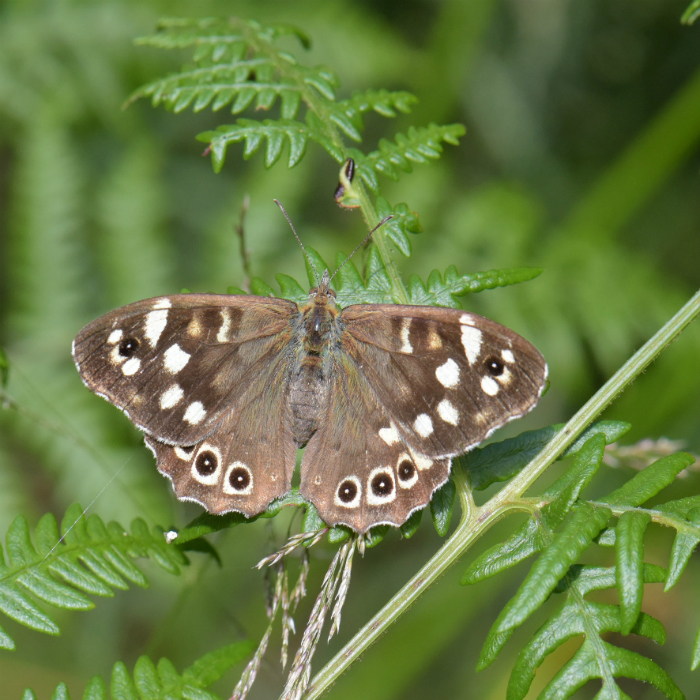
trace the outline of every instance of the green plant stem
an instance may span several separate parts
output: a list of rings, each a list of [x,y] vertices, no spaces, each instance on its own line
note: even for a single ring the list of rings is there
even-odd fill
[[[381,231],[377,231],[373,236],[374,242],[380,253],[388,275],[391,281],[393,296],[397,303],[408,304],[409,300],[408,294],[400,275],[394,263],[387,244],[387,238]],[[379,222],[379,218],[375,208],[372,204],[365,187],[360,181],[353,185],[360,204],[360,208],[369,230],[372,230]]]
[[[700,312],[700,292],[698,292],[581,408],[532,462],[492,498],[481,507],[474,506],[469,490],[468,477],[458,469],[453,474],[463,508],[461,520],[454,532],[439,550],[353,638],[312,680],[304,696],[305,700],[318,698],[400,617],[408,610],[413,603],[455,563],[486,530],[512,510],[520,507],[518,499],[615,397],[645,369],[660,353]]]

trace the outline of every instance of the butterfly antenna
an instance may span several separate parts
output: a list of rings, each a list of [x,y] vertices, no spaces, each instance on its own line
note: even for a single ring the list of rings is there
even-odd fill
[[[317,285],[321,286],[320,285],[320,279],[316,269],[301,240],[295,229],[293,224],[289,216],[284,208],[280,202],[276,199],[272,200],[275,202],[282,212],[294,234],[303,252],[313,271],[316,278]]]
[[[329,283],[335,277],[342,268],[354,255],[358,250],[364,246],[374,233],[382,226],[386,223],[393,218],[393,215],[388,215],[377,224],[367,235],[363,240],[352,252],[335,271],[331,277]]]

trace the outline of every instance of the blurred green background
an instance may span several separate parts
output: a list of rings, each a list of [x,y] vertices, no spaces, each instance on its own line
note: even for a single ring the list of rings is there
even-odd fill
[[[411,124],[464,122],[469,130],[458,148],[447,146],[443,159],[382,187],[390,202],[405,202],[419,213],[424,233],[412,239],[414,256],[398,262],[406,275],[457,265],[460,272],[530,265],[546,268],[535,282],[465,298],[465,306],[510,326],[535,343],[550,362],[552,386],[536,412],[497,434],[497,438],[567,419],[700,285],[700,28],[680,25],[684,2],[661,0],[468,0],[239,2],[166,0],[78,1],[4,0],[0,6],[0,341],[12,363],[8,393],[18,404],[0,413],[0,533],[21,512],[34,524],[43,512],[61,513],[74,500],[126,525],[135,515],[164,526],[186,524],[200,509],[176,502],[137,432],[118,411],[84,389],[70,359],[70,341],[85,323],[113,308],[145,297],[189,290],[222,292],[245,281],[234,230],[245,194],[252,202],[245,225],[254,273],[271,282],[276,271],[305,278],[302,255],[272,199],[282,200],[304,241],[327,258],[353,249],[365,233],[358,213],[340,211],[332,200],[339,167],[312,144],[301,166],[289,171],[282,161],[266,172],[259,154],[244,164],[240,147],[231,149],[223,172],[216,176],[194,135],[233,119],[223,112],[173,115],[141,101],[123,112],[120,105],[137,86],[176,69],[187,56],[133,46],[132,38],[152,32],[159,16],[236,15],[264,22],[292,22],[312,36],[313,48],[305,53],[291,38],[282,44],[306,63],[330,65],[342,79],[341,97],[369,87],[409,90],[421,99],[413,114],[391,121],[369,117],[365,150]],[[55,639],[6,624],[19,649],[0,655],[0,695],[17,699],[28,685],[45,698],[63,680],[77,698],[92,674],[107,675],[117,659],[132,665],[141,653],[169,658],[181,669],[209,649],[246,636],[258,641],[265,627],[261,575],[250,567],[285,539],[289,516],[232,530],[216,539],[224,567],[196,555],[184,577],[172,578],[146,563],[152,590],[131,590],[99,603],[92,613],[57,613],[64,636]],[[509,666],[528,632],[517,633],[498,662],[478,676],[473,669],[486,632],[526,569],[473,589],[459,588],[460,565],[427,594],[332,692],[333,698],[503,697]],[[666,436],[700,452],[700,327],[690,328],[604,415],[633,423],[627,442]],[[345,642],[440,545],[427,520],[410,542],[393,535],[356,564],[339,642]],[[670,640],[663,649],[631,637],[621,643],[655,657],[692,698],[699,681],[688,672],[690,641],[700,622],[696,605],[700,571],[696,560],[673,595],[648,586],[644,609],[665,623]],[[277,697],[282,680],[274,644],[251,698]],[[333,550],[323,544],[314,550],[309,598],[295,618],[301,629]],[[667,566],[670,533],[650,532],[647,561]],[[578,643],[572,642],[542,667],[535,685],[541,688]],[[597,496],[630,475],[606,468],[590,490]],[[663,498],[697,492],[700,478],[692,472]],[[630,683],[628,691],[635,698],[658,697],[649,689]],[[315,668],[341,647],[321,645]],[[484,547],[511,530],[511,521],[495,528]],[[219,687],[223,695],[236,681],[234,672]]]

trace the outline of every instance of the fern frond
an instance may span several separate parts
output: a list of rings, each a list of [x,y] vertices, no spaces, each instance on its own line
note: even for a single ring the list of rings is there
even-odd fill
[[[471,293],[475,293],[488,289],[516,284],[533,279],[541,274],[542,270],[538,268],[519,268],[492,270],[462,275],[458,274],[455,266],[449,266],[442,277],[438,270],[433,270],[429,276],[426,284],[415,274],[409,278],[409,289],[410,303],[421,305],[436,305],[460,308],[460,303],[454,298]]]
[[[696,497],[650,509],[640,507],[672,482],[680,472],[695,460],[690,454],[678,453],[659,459],[605,498],[587,502],[580,497],[602,463],[605,444],[614,442],[629,426],[624,423],[592,426],[564,456],[576,455],[570,469],[538,498],[523,499],[523,506],[532,508],[532,517],[508,539],[485,552],[472,563],[460,581],[469,585],[509,568],[537,552],[541,552],[521,586],[494,623],[480,656],[479,669],[491,664],[516,629],[554,593],[568,592],[563,608],[541,628],[521,654],[512,675],[507,698],[517,700],[526,696],[535,671],[544,658],[571,636],[584,633],[586,639],[573,659],[559,672],[542,693],[540,698],[567,698],[591,679],[602,678],[604,697],[621,697],[613,677],[624,676],[650,682],[669,698],[683,698],[668,675],[652,661],[599,639],[604,631],[645,634],[662,643],[664,636],[662,625],[641,612],[644,583],[666,581],[666,571],[644,564],[644,533],[651,521],[677,528],[677,577],[686,565],[691,550],[700,540],[700,529],[695,521],[700,519],[700,498]],[[476,489],[516,473],[556,433],[556,426],[474,451],[473,470]],[[616,546],[616,566],[608,571],[576,565],[579,556],[595,542]],[[621,602],[616,606],[590,603],[583,598],[589,591],[616,586]],[[608,527],[613,515],[619,518],[615,527]],[[470,455],[463,458],[469,470]]]
[[[434,269],[425,282],[417,275],[412,275],[408,281],[409,303],[417,305],[436,305],[454,308],[462,307],[456,297],[489,289],[516,284],[536,278],[543,271],[538,268],[519,268],[492,270],[460,275],[455,266],[449,266],[443,274]],[[339,271],[332,281],[338,304],[341,308],[357,303],[396,303],[390,280],[377,248],[372,246],[369,251],[366,266],[366,280],[352,260],[348,260],[341,252],[336,255],[335,268],[328,265],[313,248],[307,247],[307,252],[314,267],[307,262],[308,281],[311,286],[318,285],[317,275],[321,275],[325,269]],[[261,296],[278,296],[300,303],[308,301],[308,291],[296,279],[284,274],[277,274],[276,279],[280,288],[279,293],[267,282],[259,278],[253,278],[250,284],[252,293]],[[392,240],[404,233],[394,232]],[[240,293],[239,289],[228,293]]]
[[[247,119],[240,119],[233,125],[219,126],[216,131],[199,134],[196,139],[210,144],[213,166],[217,173],[222,169],[229,144],[244,141],[243,157],[248,160],[259,148],[264,140],[266,144],[264,162],[266,168],[271,168],[280,157],[285,142],[289,142],[289,153],[288,164],[290,168],[297,164],[304,155],[308,139],[312,138],[328,148],[333,149],[333,144],[323,142],[323,136],[297,121],[284,119],[259,121]],[[342,163],[342,154],[337,150],[338,161]]]
[[[147,656],[141,656],[135,664],[133,674],[130,675],[125,665],[119,662],[114,665],[111,676],[109,693],[103,679],[96,676],[88,683],[81,700],[118,700],[132,698],[142,700],[220,700],[219,696],[206,689],[233,666],[246,658],[254,650],[255,645],[249,642],[237,642],[209,653],[197,660],[180,674],[168,659],[162,658],[155,665]],[[65,684],[60,684],[52,696],[52,700],[70,700],[70,695]],[[23,700],[38,700],[33,691],[28,689],[23,696]]]
[[[143,86],[130,97],[129,102],[142,97],[151,97],[154,106],[162,104],[178,113],[191,106],[197,112],[209,107],[216,111],[231,103],[231,113],[239,113],[254,104],[255,108],[269,110],[279,98],[282,118],[293,119],[296,115],[302,99],[301,86],[311,86],[325,97],[332,100],[338,80],[332,72],[324,68],[309,68],[298,64],[294,57],[277,49],[272,42],[284,35],[295,35],[305,47],[309,45],[308,38],[299,30],[289,25],[263,26],[252,20],[230,19],[170,19],[159,22],[159,34],[139,39],[136,43],[167,49],[193,48],[195,66]]]
[[[520,654],[510,678],[506,697],[510,700],[524,698],[533,680],[538,666],[569,638],[583,634],[586,638],[575,654],[560,670],[540,694],[539,698],[550,700],[567,698],[590,680],[598,679],[602,680],[602,690],[598,697],[624,697],[615,681],[615,677],[626,677],[651,683],[670,700],[683,700],[684,696],[668,674],[654,662],[636,653],[613,645],[602,639],[603,633],[620,632],[622,627],[620,611],[617,606],[588,601],[584,598],[590,592],[614,588],[616,581],[615,569],[587,567],[573,567],[557,593],[565,593],[565,600],[558,613],[540,628]],[[636,634],[645,636],[660,644],[665,643],[665,632],[661,622],[646,614],[640,614],[631,631]],[[642,570],[642,583],[658,583],[664,580],[666,571],[660,567],[646,564]]]
[[[400,171],[411,173],[413,168],[412,164],[425,163],[432,159],[438,159],[443,152],[442,142],[458,145],[458,140],[466,131],[463,125],[457,124],[442,126],[432,123],[426,127],[410,127],[407,134],[397,134],[395,142],[383,139],[379,143],[379,149],[366,155],[354,148],[348,149],[348,153],[355,161],[358,172],[371,191],[377,192],[379,185],[376,174],[380,173],[394,180],[398,180]]]
[[[6,557],[0,546],[0,611],[22,625],[49,634],[60,634],[59,628],[45,612],[35,604],[34,598],[59,609],[89,610],[95,605],[85,594],[112,597],[116,589],[126,590],[130,583],[143,587],[149,585],[146,577],[131,559],[149,557],[167,571],[176,575],[187,560],[178,548],[167,544],[161,531],[149,529],[144,520],[133,520],[130,533],[115,522],[105,523],[96,515],[85,516],[80,506],[74,503],[66,512],[59,529],[54,515],[46,514],[41,518],[32,536],[26,519],[19,515],[11,524],[6,537]],[[12,649],[16,646],[10,636],[0,627],[0,648]]]
[[[368,155],[344,146],[341,134],[357,143],[362,140],[363,114],[372,110],[383,117],[394,117],[399,112],[408,112],[417,98],[403,91],[371,90],[355,94],[349,99],[337,101],[335,92],[341,82],[329,68],[303,66],[291,55],[278,49],[274,42],[283,35],[295,34],[305,44],[305,35],[289,25],[262,26],[256,22],[233,19],[167,20],[161,23],[159,34],[139,39],[138,43],[166,49],[192,48],[194,64],[177,73],[143,86],[130,97],[130,102],[141,97],[150,97],[154,105],[162,104],[176,112],[192,107],[195,112],[210,107],[215,111],[231,103],[231,112],[237,114],[251,107],[267,111],[280,101],[280,120],[242,120],[199,135],[198,139],[209,143],[216,172],[222,169],[228,144],[245,141],[244,158],[255,152],[263,139],[267,140],[265,164],[268,168],[277,161],[284,141],[290,141],[289,167],[296,165],[302,157],[309,137],[317,142],[340,164],[352,155],[357,162],[361,178],[376,192],[378,188],[376,173],[383,173],[396,180],[400,171],[411,172],[411,163],[424,163],[441,155],[443,142],[454,144],[465,131],[462,125],[438,126],[433,124],[421,129],[411,128],[407,135],[398,134],[395,142],[381,141],[378,150]],[[297,116],[302,103],[306,109],[303,122]]]
[[[482,490],[494,483],[508,480],[518,473],[543,449],[562,428],[563,423],[531,431],[527,431],[515,437],[474,449],[457,460],[469,474],[471,487],[475,490]],[[599,434],[603,436],[606,445],[613,444],[633,427],[628,423],[621,421],[604,421],[593,423],[566,451],[560,458],[577,456],[589,439]],[[568,486],[569,478],[565,475],[548,489],[543,496],[556,497]],[[575,474],[576,470],[572,467],[571,472]]]

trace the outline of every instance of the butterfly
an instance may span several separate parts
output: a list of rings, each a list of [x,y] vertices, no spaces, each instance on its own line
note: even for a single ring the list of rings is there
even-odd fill
[[[327,270],[305,304],[278,298],[247,295],[182,294],[137,301],[108,313],[84,327],[73,343],[73,357],[86,387],[121,409],[145,436],[145,442],[156,458],[159,471],[170,479],[178,498],[197,502],[213,514],[237,511],[251,518],[291,490],[298,448],[305,447],[300,467],[299,493],[313,504],[327,525],[344,525],[360,533],[379,524],[402,525],[414,511],[424,508],[449,477],[452,459],[479,444],[501,425],[532,410],[547,383],[547,364],[538,350],[515,332],[486,318],[459,309],[389,304],[360,304],[338,308]]]

